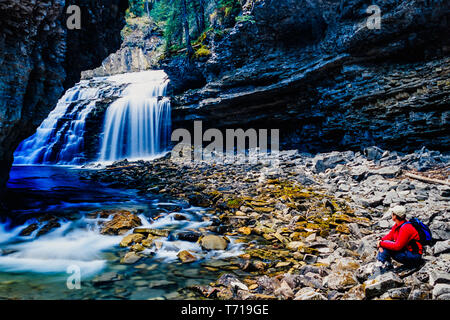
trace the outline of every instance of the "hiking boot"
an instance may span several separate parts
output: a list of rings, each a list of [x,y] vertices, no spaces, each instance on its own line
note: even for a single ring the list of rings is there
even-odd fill
[[[394,269],[393,272],[394,272],[400,276],[401,278],[412,274],[413,273],[419,270],[424,266],[425,262],[424,260],[421,260],[419,263],[411,265],[407,265],[407,264],[400,266]]]
[[[389,262],[385,262],[377,261],[374,266],[373,272],[371,276],[368,277],[369,280],[374,279],[378,276],[392,269],[393,267],[391,263]]]
[[[392,270],[393,268],[393,266],[391,262],[387,261],[385,262],[384,262],[380,269],[380,273],[382,274]]]

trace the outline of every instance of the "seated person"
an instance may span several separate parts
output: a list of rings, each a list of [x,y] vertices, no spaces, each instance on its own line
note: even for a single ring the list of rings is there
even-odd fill
[[[407,223],[406,216],[406,209],[402,206],[396,206],[389,210],[392,214],[392,219],[395,223],[390,232],[379,241],[377,246],[379,251],[377,258],[381,263],[382,269],[385,271],[392,268],[391,259],[393,259],[408,268],[419,266],[422,262],[423,247],[420,242],[420,235],[411,223]]]

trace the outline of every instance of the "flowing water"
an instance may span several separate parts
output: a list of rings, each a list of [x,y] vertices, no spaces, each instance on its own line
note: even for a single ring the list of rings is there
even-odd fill
[[[168,82],[165,78],[165,73],[161,71],[153,71],[132,74],[118,75],[109,78],[118,83],[132,82],[124,91],[121,97],[110,105],[106,113],[103,130],[104,134],[100,154],[100,161],[112,161],[126,158],[131,159],[142,159],[159,153],[166,150],[170,134],[170,104],[168,98],[164,98]]]
[[[151,70],[141,72],[94,78],[90,80],[83,80],[68,90],[58,102],[55,108],[37,129],[36,133],[21,143],[14,154],[15,159],[14,164],[44,164],[77,165],[96,160],[105,161],[112,161],[124,159],[144,159],[162,154],[167,150],[170,137],[171,123],[170,104],[169,99],[165,97],[167,85],[169,81],[166,74],[162,71]],[[96,149],[97,157],[89,159],[86,148],[87,140],[94,138],[85,130],[87,120],[93,112],[99,112],[103,104],[108,104],[102,125],[99,125],[96,134],[101,136],[100,142]]]
[[[211,224],[210,215],[204,209],[190,206],[185,203],[155,196],[141,196],[134,190],[111,189],[104,185],[78,179],[78,169],[67,167],[37,166],[15,166],[12,170],[8,188],[8,205],[12,211],[9,218],[3,220],[0,227],[0,298],[9,299],[177,299],[190,297],[180,288],[207,283],[217,280],[219,273],[212,268],[226,268],[237,262],[236,257],[241,253],[241,245],[232,240],[227,250],[204,251],[197,243],[178,240],[177,233],[188,230],[199,230]],[[119,243],[124,236],[112,236],[99,234],[100,224],[106,220],[89,214],[101,209],[124,209],[137,212],[144,227],[171,229],[169,237],[159,239],[160,249],[154,247],[143,252],[145,257],[133,265],[120,264],[120,259],[129,249],[119,247]],[[45,235],[36,236],[37,230],[27,236],[21,236],[19,232],[45,215],[56,216],[60,225]],[[201,259],[191,264],[181,264],[177,258],[177,253],[188,249]],[[81,273],[81,289],[68,289],[67,282],[75,269]],[[188,220],[175,220],[175,214],[183,214]],[[106,277],[107,281],[101,282],[102,277]],[[111,276],[115,281],[107,280]]]
[[[240,253],[240,247],[232,238],[227,250],[205,251],[196,243],[178,240],[179,231],[196,230],[208,233],[206,228],[213,222],[205,209],[190,206],[186,203],[154,196],[142,196],[135,190],[113,189],[101,184],[79,178],[77,165],[99,160],[105,162],[124,159],[139,159],[155,157],[167,150],[170,128],[170,102],[165,96],[168,79],[163,71],[146,71],[81,81],[65,93],[55,108],[41,124],[34,135],[22,142],[15,153],[15,159],[7,189],[6,204],[10,211],[0,224],[0,298],[9,299],[131,299],[180,298],[187,297],[180,289],[217,280],[218,272],[229,267],[234,270],[233,264]],[[138,213],[143,227],[171,229],[168,237],[158,239],[158,245],[143,251],[144,257],[134,265],[126,265],[119,262],[129,249],[118,246],[123,236],[108,236],[100,233],[102,223],[111,218],[101,218],[92,212],[105,209],[132,211]],[[192,264],[182,264],[176,256],[179,252],[187,249],[200,259]],[[92,135],[98,136],[97,157],[89,159],[87,147],[94,141]],[[87,123],[99,115],[103,115],[103,125],[94,126],[98,132],[88,131]],[[40,228],[28,233],[32,225],[54,225],[49,232],[40,235]],[[75,284],[78,277],[82,282],[79,290]],[[178,220],[181,213],[187,219]]]

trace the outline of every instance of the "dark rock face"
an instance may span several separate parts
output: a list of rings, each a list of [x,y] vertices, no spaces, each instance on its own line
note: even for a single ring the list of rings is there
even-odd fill
[[[99,65],[106,56],[120,46],[120,31],[124,24],[123,14],[129,3],[125,0],[83,0],[63,1],[7,0],[0,3],[0,14],[2,18],[0,22],[0,165],[0,186],[4,186],[8,178],[8,173],[13,160],[13,152],[21,141],[33,133],[42,120],[47,116],[65,89],[73,85],[80,78],[80,71]],[[78,5],[81,10],[81,30],[68,30],[66,24],[67,17],[66,10],[70,4]]]
[[[450,79],[449,55],[450,51],[450,8],[447,1],[383,1],[378,4],[381,10],[381,29],[370,29],[366,26],[369,15],[366,11],[373,1],[358,0],[340,1],[257,1],[247,0],[243,6],[243,11],[250,19],[238,23],[219,41],[214,41],[211,48],[212,54],[206,63],[196,65],[208,83],[200,89],[193,87],[172,99],[174,127],[191,128],[193,119],[203,120],[204,127],[279,128],[283,147],[294,147],[307,151],[321,151],[341,149],[356,149],[371,145],[406,151],[416,149],[424,145],[430,148],[445,151],[449,149],[450,139],[447,130],[449,121]],[[171,80],[178,81],[177,73],[167,70]]]
[[[163,46],[162,30],[146,16],[142,17],[128,20],[127,27],[122,30],[123,41],[119,50],[111,54],[104,60],[100,66],[92,70],[83,71],[81,74],[81,79],[90,79],[94,77],[100,77],[124,73],[137,72],[157,68],[158,62],[164,51]]]

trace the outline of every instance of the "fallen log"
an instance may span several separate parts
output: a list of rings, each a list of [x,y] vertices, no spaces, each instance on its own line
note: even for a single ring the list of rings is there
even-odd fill
[[[407,177],[425,182],[429,183],[433,183],[446,185],[450,186],[450,182],[448,181],[441,180],[425,177],[407,172],[405,173],[404,173]]]

